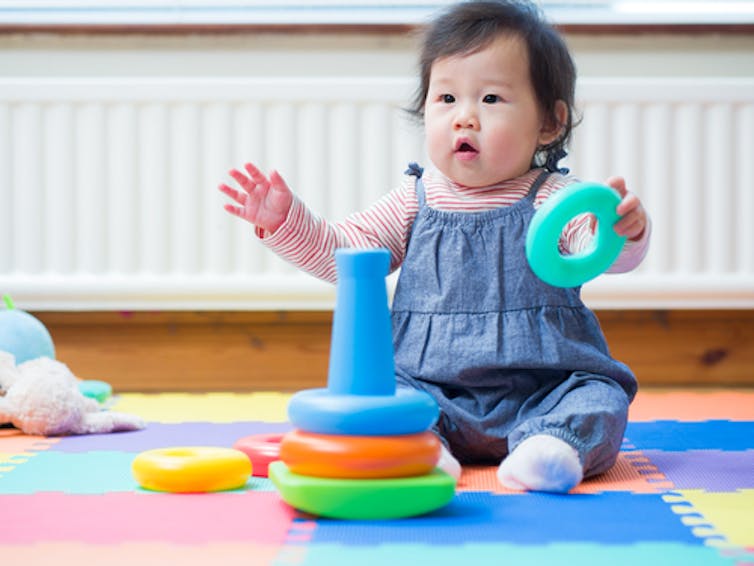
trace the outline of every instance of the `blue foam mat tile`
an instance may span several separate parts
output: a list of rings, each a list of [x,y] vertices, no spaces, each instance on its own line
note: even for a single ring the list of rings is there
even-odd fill
[[[27,462],[17,473],[15,469],[0,477],[0,494],[30,494],[48,492],[61,492],[71,494],[102,494],[112,492],[126,492],[143,491],[134,478],[131,471],[131,464],[135,456],[133,453],[104,451],[93,453],[64,453],[47,451],[38,454]],[[274,491],[273,483],[266,478],[251,477],[243,490]]]
[[[110,434],[73,436],[61,437],[51,450],[58,452],[80,453],[98,451],[114,451],[136,453],[151,449],[176,446],[199,445],[231,447],[240,438],[255,434],[285,433],[293,427],[288,423],[273,423],[254,421],[244,422],[223,423],[201,422],[167,423],[149,422],[144,430]]]
[[[670,420],[659,420],[650,422],[629,422],[625,434],[627,441],[638,449],[643,450],[661,450],[672,451],[695,450],[717,450],[740,451],[754,448],[754,422],[746,421],[737,421],[714,420],[699,422],[682,422]]]
[[[334,544],[310,544],[303,552],[303,561],[297,563],[303,566],[317,566],[325,564],[329,566],[383,566],[387,564],[394,566],[425,564],[436,566],[458,566],[462,564],[508,564],[518,566],[568,566],[579,565],[642,566],[658,565],[667,566],[735,566],[733,558],[724,558],[715,548],[674,543],[657,542],[628,545],[602,545],[583,543],[563,543],[534,546],[509,543],[471,543],[452,546],[437,544],[432,546],[419,544],[384,544],[366,547],[350,546]]]
[[[456,544],[485,543],[546,544],[571,542],[581,542],[599,544],[630,544],[644,542],[663,542],[693,545],[702,544],[663,500],[661,494],[636,494],[624,492],[605,492],[598,494],[575,494],[561,495],[538,493],[502,496],[484,492],[462,492],[446,507],[424,516],[392,521],[344,521],[319,519],[310,539],[313,544],[328,543],[341,543],[351,545],[376,545],[389,543]]]

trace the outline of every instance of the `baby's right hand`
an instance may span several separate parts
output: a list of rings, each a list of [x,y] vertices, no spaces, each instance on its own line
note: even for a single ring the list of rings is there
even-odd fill
[[[272,171],[268,179],[254,164],[248,163],[244,165],[247,175],[234,168],[229,173],[234,180],[240,185],[243,191],[238,191],[223,183],[219,185],[218,189],[237,204],[228,204],[224,206],[225,210],[234,215],[244,219],[270,233],[274,233],[285,221],[293,201],[293,196],[292,192],[277,171]]]

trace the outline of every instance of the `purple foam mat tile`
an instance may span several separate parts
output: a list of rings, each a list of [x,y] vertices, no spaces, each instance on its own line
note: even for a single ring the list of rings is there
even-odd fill
[[[675,452],[655,450],[644,450],[644,454],[651,462],[666,478],[672,482],[676,489],[699,489],[710,491],[730,492],[739,489],[754,489],[754,450],[736,451],[708,450],[692,450]]]
[[[63,437],[50,449],[57,452],[75,453],[95,451],[114,451],[136,453],[151,449],[178,446],[221,446],[230,447],[241,438],[255,434],[283,433],[292,429],[289,423],[254,422],[214,423],[206,422],[162,423],[149,422],[145,429],[138,431],[96,435],[88,435]]]

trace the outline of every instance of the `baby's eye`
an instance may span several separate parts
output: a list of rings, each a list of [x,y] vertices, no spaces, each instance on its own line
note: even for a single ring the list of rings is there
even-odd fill
[[[455,102],[455,98],[453,95],[449,94],[442,94],[440,98],[442,102],[447,103],[445,104],[450,104]]]
[[[488,94],[484,96],[483,101],[484,103],[493,104],[502,100],[500,96],[493,94]]]

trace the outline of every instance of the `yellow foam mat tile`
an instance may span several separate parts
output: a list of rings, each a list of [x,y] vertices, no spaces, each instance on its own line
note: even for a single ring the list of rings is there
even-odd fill
[[[692,528],[694,533],[702,538],[709,537],[724,537],[729,544],[745,548],[754,548],[754,489],[743,489],[733,492],[709,492],[701,490],[678,490],[664,497],[667,502],[671,504],[673,511],[679,514],[687,525]]]
[[[6,474],[13,471],[18,466],[22,465],[35,456],[38,452],[16,452],[8,453],[0,451],[0,482]]]
[[[29,458],[34,456],[34,453],[10,453],[0,452],[0,471],[5,466],[14,466],[20,464],[25,463]]]
[[[23,546],[2,545],[2,564],[32,565],[37,564],[108,564],[108,566],[133,566],[137,564],[146,566],[176,564],[183,566],[207,566],[213,564],[220,564],[227,566],[272,565],[275,561],[281,549],[278,545],[267,545],[256,543],[214,543],[199,545],[182,545],[154,542],[125,543],[109,545],[91,545],[73,542],[46,542]]]
[[[149,394],[127,393],[121,394],[114,400],[111,410],[138,415],[147,421],[166,423],[175,423],[191,421],[205,421],[219,423],[246,421],[253,421],[283,423],[287,421],[287,407],[291,394],[275,392],[233,393],[163,393]]]

